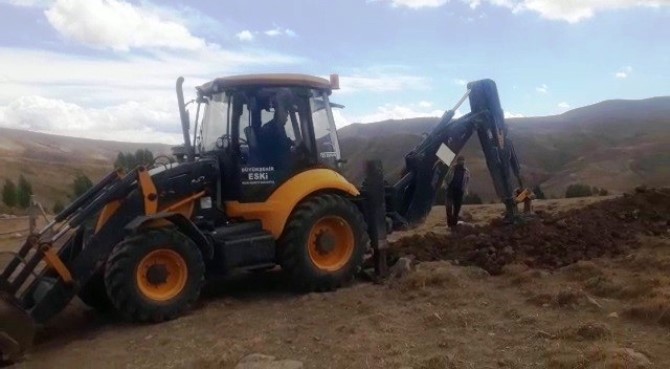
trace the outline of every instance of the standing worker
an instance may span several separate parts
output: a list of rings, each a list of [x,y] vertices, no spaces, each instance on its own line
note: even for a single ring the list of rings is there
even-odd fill
[[[447,217],[447,223],[448,227],[453,228],[458,224],[459,214],[464,197],[468,192],[468,185],[470,177],[470,172],[465,166],[465,158],[459,155],[456,159],[456,164],[450,167],[445,179],[446,187],[446,201],[445,201]]]

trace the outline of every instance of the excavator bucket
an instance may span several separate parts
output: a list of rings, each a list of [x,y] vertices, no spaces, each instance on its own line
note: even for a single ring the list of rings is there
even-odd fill
[[[21,357],[32,345],[36,330],[33,320],[24,310],[14,304],[5,296],[1,296],[0,301],[0,362],[5,361],[15,361]]]

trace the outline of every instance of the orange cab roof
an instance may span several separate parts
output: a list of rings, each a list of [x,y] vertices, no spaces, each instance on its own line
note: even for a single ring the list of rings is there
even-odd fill
[[[330,81],[319,77],[301,74],[277,73],[275,74],[257,74],[241,75],[218,78],[196,88],[202,93],[208,95],[212,93],[220,92],[228,88],[252,86],[302,86],[319,89],[326,89],[330,91],[331,87]]]

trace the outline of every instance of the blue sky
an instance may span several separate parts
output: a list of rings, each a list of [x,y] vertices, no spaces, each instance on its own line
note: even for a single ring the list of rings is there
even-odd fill
[[[77,136],[119,140],[179,142],[179,126],[173,87],[176,76],[185,75],[188,96],[194,86],[218,76],[258,72],[299,72],[325,76],[339,72],[342,89],[331,98],[347,107],[337,115],[339,125],[422,116],[438,116],[464,92],[464,81],[490,77],[498,83],[503,106],[509,116],[549,115],[612,98],[636,99],[670,94],[670,0],[349,0],[327,1],[287,0],[204,1],[50,0],[0,0],[0,125]]]

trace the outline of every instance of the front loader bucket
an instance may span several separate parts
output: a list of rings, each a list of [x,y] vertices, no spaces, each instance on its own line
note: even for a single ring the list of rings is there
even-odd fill
[[[15,361],[21,357],[32,345],[36,330],[35,324],[30,316],[22,309],[10,301],[4,296],[0,296],[0,327],[0,363],[4,360],[11,361]]]

